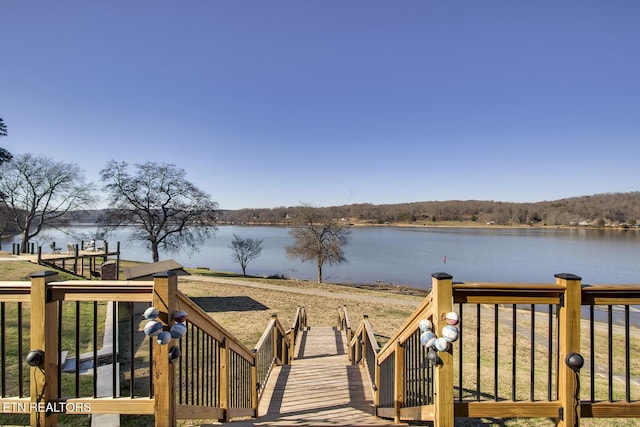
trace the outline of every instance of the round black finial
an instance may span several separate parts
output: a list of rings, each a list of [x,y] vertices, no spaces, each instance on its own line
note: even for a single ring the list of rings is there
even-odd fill
[[[30,366],[35,367],[42,367],[44,364],[44,358],[45,354],[43,350],[39,349],[35,349],[30,351],[28,351],[30,352],[26,355],[25,360]]]
[[[572,369],[573,371],[577,372],[581,371],[580,370],[584,365],[584,360],[583,356],[578,353],[573,352],[569,354],[568,354],[565,361],[568,367]]]

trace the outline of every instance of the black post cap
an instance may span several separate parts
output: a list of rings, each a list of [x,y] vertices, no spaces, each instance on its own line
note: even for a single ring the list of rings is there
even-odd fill
[[[582,278],[576,275],[569,273],[559,273],[554,275],[554,277],[561,279],[568,280],[582,280]]]

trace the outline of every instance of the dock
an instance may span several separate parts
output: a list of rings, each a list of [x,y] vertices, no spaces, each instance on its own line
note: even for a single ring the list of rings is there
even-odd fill
[[[116,245],[116,250],[110,250],[107,242],[105,242],[103,247],[95,248],[83,248],[82,245],[68,243],[66,250],[60,249],[50,252],[44,252],[42,247],[38,247],[37,253],[18,253],[16,256],[21,259],[44,266],[81,278],[92,280],[101,279],[101,264],[108,261],[111,258],[115,258],[116,268],[115,272],[119,271],[120,257],[120,241]]]

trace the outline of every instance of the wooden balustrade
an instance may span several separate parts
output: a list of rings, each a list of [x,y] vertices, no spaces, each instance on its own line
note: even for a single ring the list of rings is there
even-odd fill
[[[272,319],[255,349],[248,349],[177,288],[177,276],[171,272],[157,274],[152,282],[90,281],[73,281],[57,282],[57,272],[43,272],[32,276],[31,282],[0,282],[0,405],[3,413],[29,414],[31,426],[57,426],[59,414],[153,414],[157,425],[175,425],[177,419],[207,419],[230,420],[237,417],[255,416],[261,394],[273,364],[290,363],[293,353],[292,339],[306,326],[306,311],[300,306],[290,330],[286,332],[276,317]],[[151,304],[158,309],[163,330],[168,331],[175,323],[174,314],[180,310],[188,312],[185,336],[166,345],[144,334],[141,312]],[[35,349],[43,351],[43,364],[28,367],[24,355]]]
[[[375,355],[375,370],[370,373],[377,415],[399,421],[433,421],[435,425],[446,426],[453,425],[455,417],[546,417],[555,419],[559,426],[579,425],[581,417],[640,417],[640,388],[634,380],[640,373],[637,356],[640,352],[640,319],[632,317],[640,305],[640,285],[582,285],[580,277],[570,274],[558,274],[553,284],[475,283],[454,283],[447,273],[435,273],[432,282],[432,291],[392,337]],[[419,320],[429,319],[437,336],[445,323],[445,313],[455,310],[460,314],[460,339],[445,351],[439,353],[438,365],[427,362],[427,352],[420,342]],[[371,364],[366,357],[373,333],[366,317],[355,331],[349,350],[355,363]],[[587,361],[582,371],[571,364],[576,354]],[[588,387],[580,389],[580,377],[588,377]],[[339,310],[339,321],[345,317],[346,307]]]

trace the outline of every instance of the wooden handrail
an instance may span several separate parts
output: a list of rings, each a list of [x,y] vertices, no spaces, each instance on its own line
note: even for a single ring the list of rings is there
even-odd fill
[[[271,337],[271,331],[278,331],[285,341],[285,344],[288,348],[289,344],[289,338],[281,323],[279,322],[278,318],[274,316],[270,321],[264,331],[262,335],[254,347],[255,348],[251,351],[255,353],[260,350],[264,346],[266,345],[268,341]]]
[[[395,343],[399,341],[401,343],[407,340],[419,327],[420,320],[432,317],[433,313],[432,299],[433,297],[430,292],[423,300],[422,302],[414,311],[398,330],[380,350],[378,354],[378,364],[380,364],[395,351]]]
[[[177,292],[178,300],[178,310],[187,310],[189,322],[193,323],[198,326],[201,330],[220,342],[224,342],[232,350],[247,360],[253,363],[254,357],[252,351],[211,317],[187,296],[178,290]]]
[[[151,302],[153,290],[153,281],[127,281],[123,282],[113,281],[96,281],[80,280],[78,281],[71,281],[53,282],[48,287],[52,300],[61,301],[81,301],[114,302]]]
[[[353,356],[352,347],[349,345],[353,337],[353,332],[350,321],[346,305],[343,305],[343,307],[337,307],[338,314],[337,321],[339,330],[343,331],[347,345],[349,350],[348,355],[349,360],[353,361]]]
[[[286,332],[289,337],[289,359],[288,363],[292,364],[295,357],[295,348],[298,332],[306,328],[307,326],[306,311],[304,307],[298,306],[291,328]]]
[[[279,321],[275,313],[252,351],[255,356],[255,372],[256,394],[255,398],[256,402],[260,401],[265,386],[275,365],[290,362],[287,356],[291,350],[291,346],[288,335]],[[278,345],[279,341],[282,344]]]
[[[276,318],[273,318],[268,324],[264,331],[262,335],[256,344],[253,350],[253,352],[255,352],[261,349],[267,342],[271,337],[272,330],[277,326],[274,326],[278,323]]]
[[[21,302],[26,303],[30,302],[31,282],[11,281],[13,282],[2,282],[0,285],[0,302]]]
[[[531,284],[519,283],[461,283],[453,285],[454,303],[495,304],[511,304],[515,303],[534,304],[558,304],[560,300],[560,296],[564,293],[566,289],[563,285],[555,284],[541,284],[535,283]]]
[[[373,328],[370,323],[368,317],[365,317],[362,322],[363,328],[367,335],[369,341],[374,352],[378,353],[380,351],[380,347],[374,333]]]
[[[614,285],[597,284],[593,285],[586,285],[582,286],[582,305],[636,305],[640,304],[640,285]]]
[[[307,326],[306,315],[306,311],[304,307],[300,306],[298,306],[296,312],[296,314],[292,323],[292,327],[291,328],[292,330],[305,328]]]
[[[349,330],[351,329],[351,325],[346,305],[343,305],[343,307],[338,307],[338,321],[337,321],[339,329]]]

